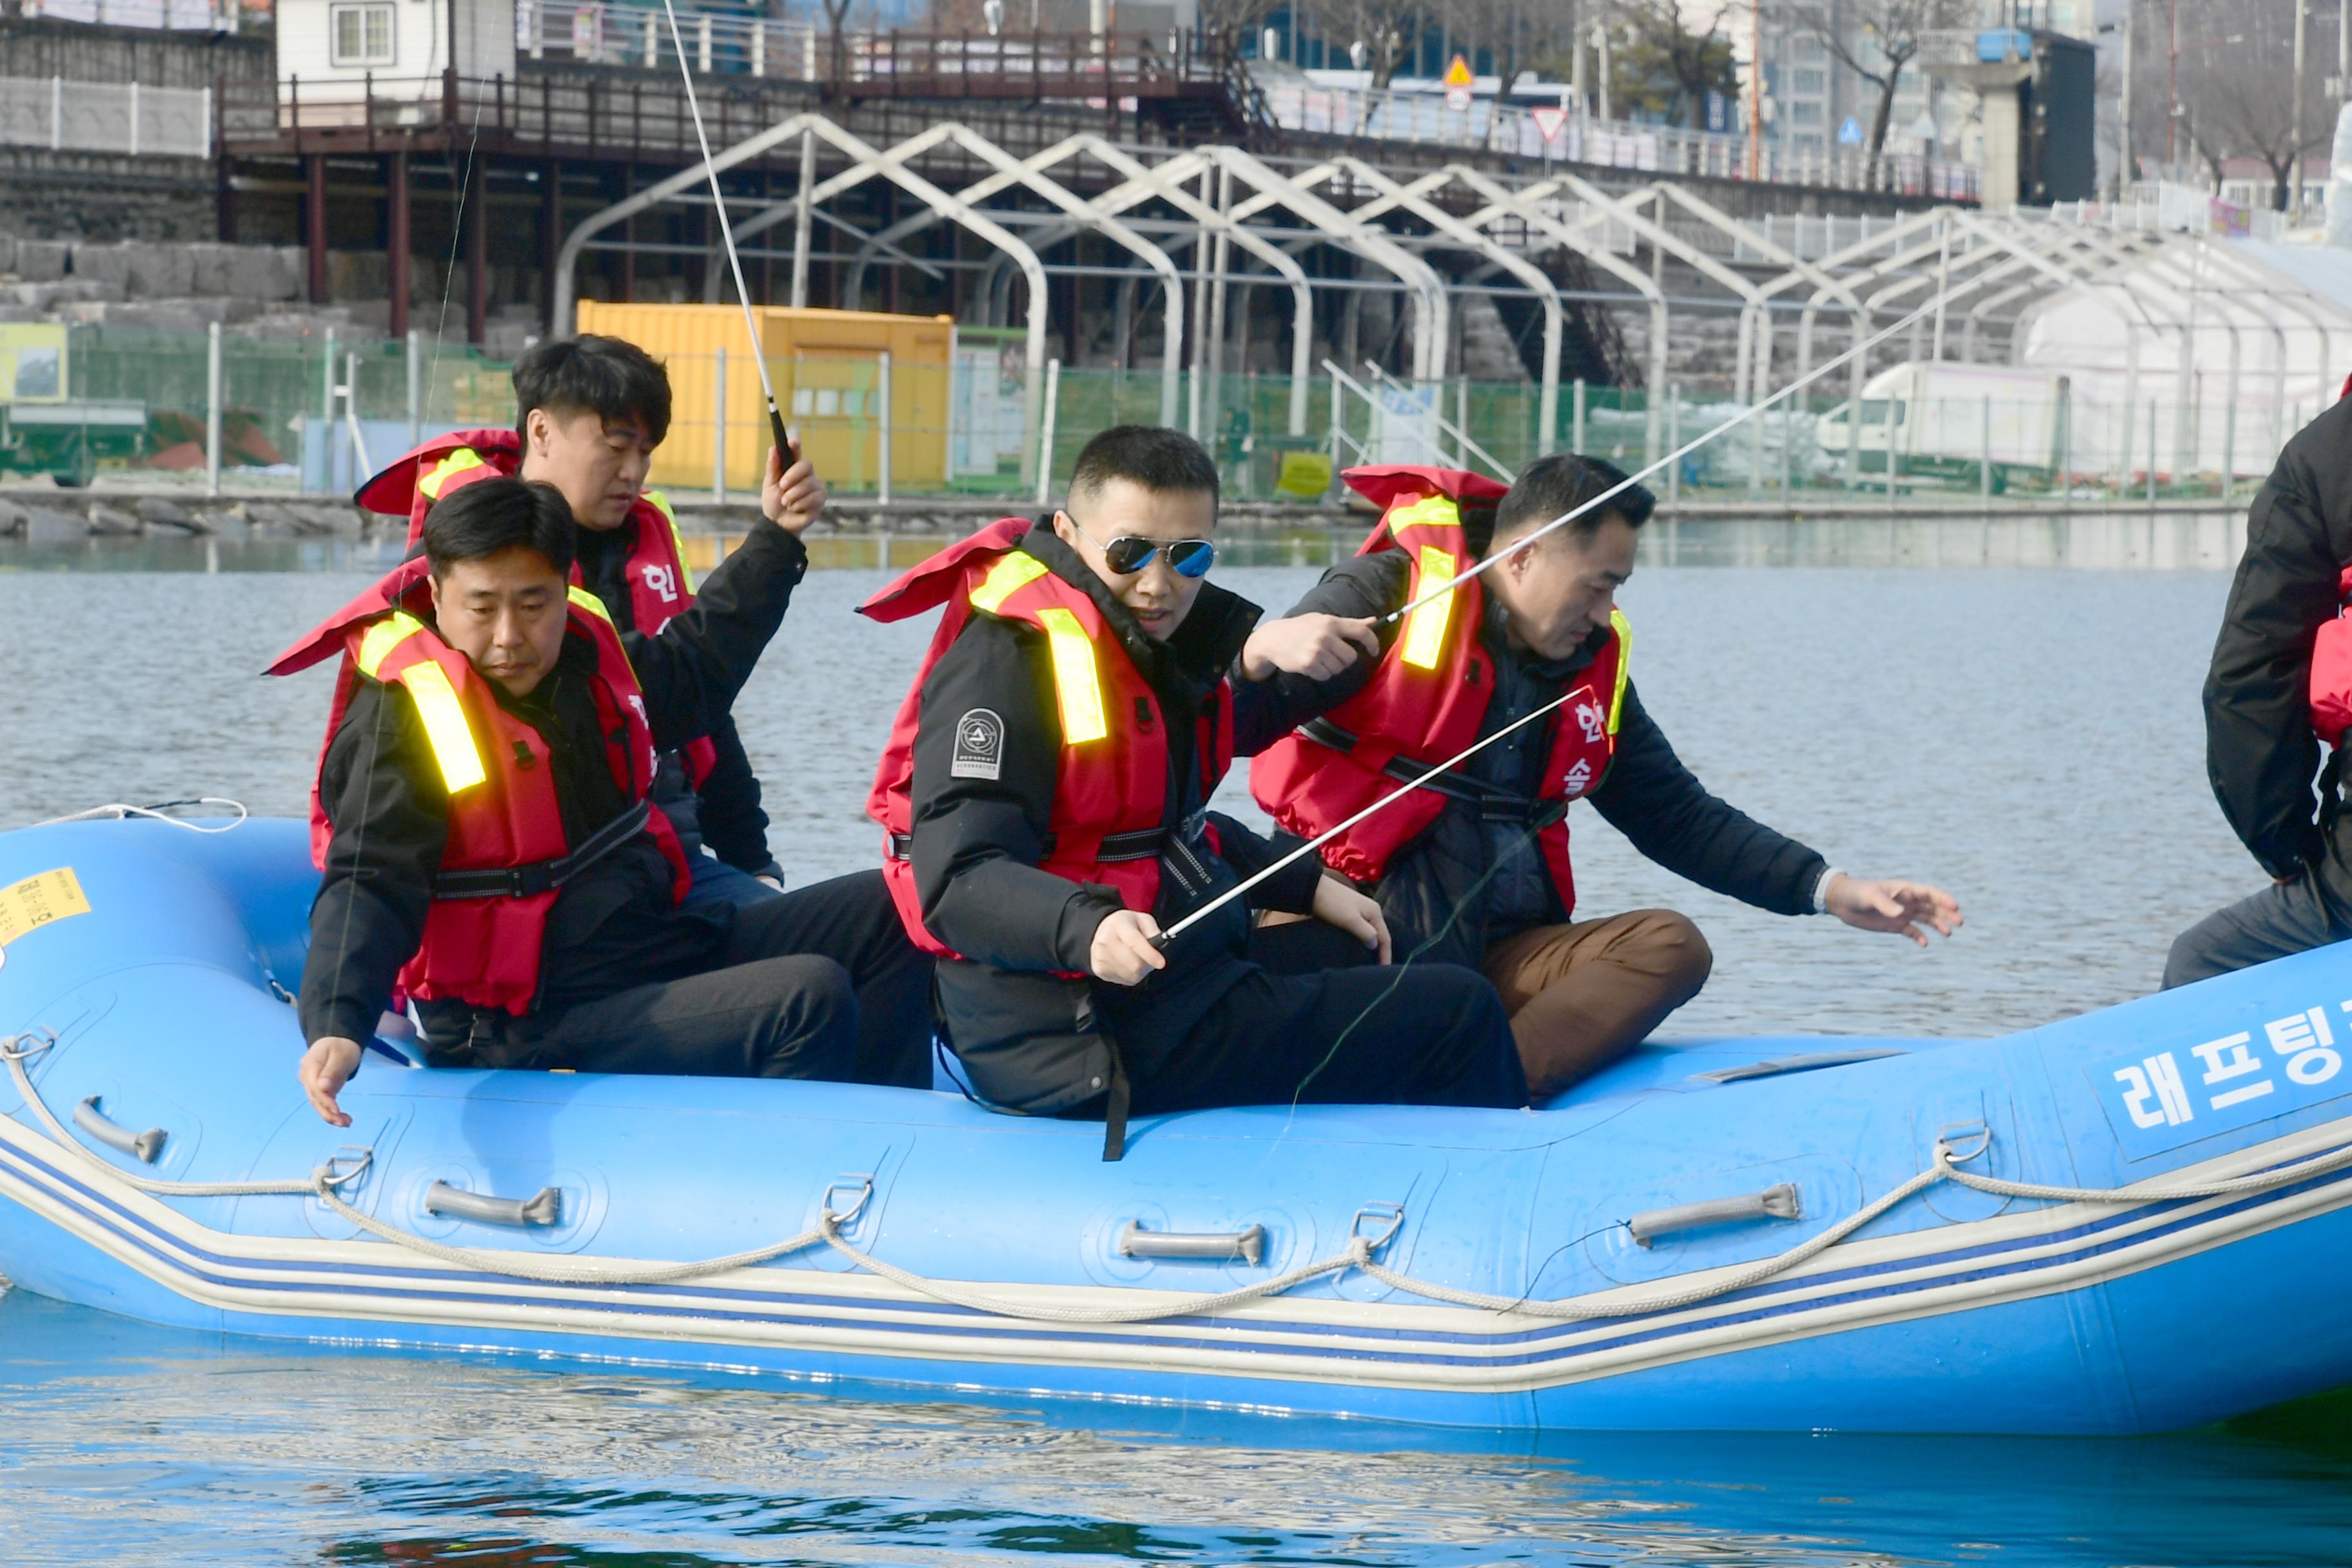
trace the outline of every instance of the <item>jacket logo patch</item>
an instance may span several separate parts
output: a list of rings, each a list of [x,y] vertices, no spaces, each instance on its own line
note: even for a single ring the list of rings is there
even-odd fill
[[[977,707],[965,712],[957,722],[950,773],[953,778],[997,780],[1001,778],[1004,735],[1003,721],[997,711]]]

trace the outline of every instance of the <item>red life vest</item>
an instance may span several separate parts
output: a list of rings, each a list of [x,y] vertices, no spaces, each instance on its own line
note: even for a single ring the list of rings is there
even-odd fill
[[[1252,794],[1284,828],[1314,838],[1475,743],[1495,692],[1495,669],[1480,637],[1486,618],[1482,580],[1473,578],[1415,609],[1366,687],[1327,716],[1282,739],[1253,762]],[[1612,615],[1612,632],[1590,665],[1576,674],[1569,700],[1543,722],[1550,736],[1539,789],[1532,801],[1500,802],[1459,775],[1443,775],[1334,837],[1321,851],[1328,865],[1357,882],[1378,882],[1394,855],[1429,828],[1456,795],[1528,817],[1591,792],[1612,762],[1626,683],[1629,629],[1622,615]],[[1409,563],[1408,603],[1472,564],[1458,503],[1500,497],[1502,486],[1454,470],[1393,468],[1348,472],[1348,482],[1385,507],[1384,515],[1358,553],[1402,550]],[[1564,815],[1539,830],[1538,842],[1563,904],[1571,912],[1576,902]]]
[[[2308,694],[2312,726],[2331,748],[2340,743],[2347,729],[2352,729],[2352,567],[2347,567],[2339,575],[2339,614],[2322,625],[2315,637],[2310,667]]]
[[[565,879],[642,831],[650,831],[674,868],[673,898],[682,899],[689,884],[685,858],[666,816],[645,805],[655,757],[641,691],[609,616],[595,596],[575,587],[570,592],[569,630],[595,647],[599,672],[593,693],[612,773],[630,808],[582,846],[568,843],[544,737],[499,704],[486,679],[423,618],[429,606],[426,561],[407,562],[312,630],[268,668],[272,675],[290,674],[341,652],[342,660],[320,757],[321,769],[360,676],[404,687],[416,708],[448,793],[448,837],[419,949],[399,973],[401,994],[421,1000],[451,999],[520,1016],[538,990],[544,922]],[[332,831],[315,776],[310,811],[314,862],[323,867]]]
[[[488,428],[452,432],[422,444],[361,486],[355,502],[371,511],[409,518],[408,542],[412,547],[421,542],[425,515],[435,500],[483,478],[516,476],[521,465],[521,438],[513,429]],[[625,526],[631,528],[631,546],[624,574],[628,586],[632,626],[646,637],[657,636],[671,619],[693,605],[694,584],[673,509],[662,491],[646,490],[635,501]],[[702,737],[682,748],[690,784],[699,787],[716,763],[715,746]],[[576,563],[571,576],[575,584],[583,581]]]
[[[886,624],[946,606],[927,654],[898,710],[869,796],[868,814],[885,829],[885,878],[910,941],[928,952],[958,957],[926,929],[909,859],[913,752],[924,681],[976,611],[1028,626],[1046,635],[1055,682],[1063,741],[1043,869],[1073,880],[1110,886],[1129,910],[1150,910],[1160,894],[1170,760],[1160,702],[1087,594],[1053,574],[1047,563],[1019,547],[1031,523],[1010,518],[998,521],[916,566],[860,606],[861,613]],[[1212,714],[1197,718],[1196,745],[1205,800],[1231,766],[1233,738],[1230,690],[1221,683]],[[1028,722],[1028,714],[993,715],[1000,726]],[[937,715],[938,722],[961,722],[968,715]]]

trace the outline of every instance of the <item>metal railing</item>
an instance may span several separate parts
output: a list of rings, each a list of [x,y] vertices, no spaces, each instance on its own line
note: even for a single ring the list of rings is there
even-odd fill
[[[1544,136],[1529,107],[1475,98],[1465,109],[1450,109],[1441,96],[1416,90],[1370,90],[1277,84],[1264,89],[1276,123],[1286,130],[1485,150],[1533,160],[1548,158],[1659,174],[1892,193],[1946,200],[1975,200],[1979,175],[1973,165],[1888,153],[1874,158],[1855,149],[1798,150],[1770,139],[1751,145],[1745,136],[1696,132],[1675,127],[1572,116],[1550,140]]]
[[[864,93],[953,97],[962,95],[1060,97],[1185,81],[1214,83],[1221,76],[1216,55],[1202,36],[1181,28],[1157,34],[1014,33],[994,35],[915,29],[847,29],[837,35],[810,22],[680,9],[679,21],[687,63],[695,71],[816,83],[856,83]],[[674,71],[678,53],[661,9],[599,0],[519,0],[515,12],[517,55],[533,60]]]
[[[77,81],[53,78],[0,78],[0,143],[68,151],[141,155],[212,156],[214,122],[212,90]]]
[[[244,0],[23,0],[24,16],[114,26],[236,33],[254,20],[244,16]],[[267,20],[267,9],[257,12],[257,18]]]

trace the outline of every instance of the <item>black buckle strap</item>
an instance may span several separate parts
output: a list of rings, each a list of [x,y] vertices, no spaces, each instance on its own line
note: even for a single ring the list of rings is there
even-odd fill
[[[433,898],[443,900],[531,897],[558,889],[646,830],[650,819],[651,804],[642,799],[599,829],[567,855],[510,868],[474,868],[438,872],[433,881]]]
[[[1171,839],[1164,827],[1104,835],[1095,858],[1101,863],[1144,860],[1157,858]],[[893,832],[887,836],[886,849],[890,858],[903,861],[911,861],[912,840],[911,835]]]
[[[1429,790],[1477,807],[1483,821],[1503,824],[1520,824],[1530,820],[1540,804],[1534,798],[1501,788],[1453,770],[1430,775],[1433,764],[1402,754],[1392,757],[1381,771],[1392,781]],[[1360,737],[1322,717],[1297,726],[1297,734],[1343,754],[1352,752]]]

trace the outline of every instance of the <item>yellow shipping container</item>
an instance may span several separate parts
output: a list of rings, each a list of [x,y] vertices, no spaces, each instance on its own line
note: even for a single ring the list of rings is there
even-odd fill
[[[890,464],[893,487],[934,491],[945,485],[953,319],[780,307],[753,307],[763,355],[783,414],[820,473],[835,489],[856,494],[877,489],[882,458],[881,354],[890,354]],[[737,305],[621,304],[583,300],[578,307],[578,330],[632,341],[666,363],[673,393],[672,421],[667,437],[654,456],[651,484],[677,490],[709,489],[722,427],[714,419],[723,375],[725,486],[730,490],[756,490],[770,437],[743,312]]]

